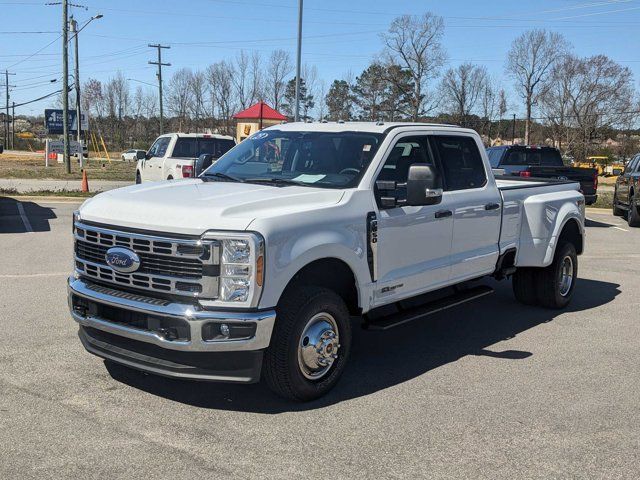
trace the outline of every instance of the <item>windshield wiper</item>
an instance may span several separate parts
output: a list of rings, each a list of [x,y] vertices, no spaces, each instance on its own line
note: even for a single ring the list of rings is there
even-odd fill
[[[299,186],[307,186],[306,183],[280,177],[267,177],[263,178],[249,178],[244,180],[245,182],[250,183],[259,183],[272,184],[278,186],[288,186],[292,185]]]
[[[230,181],[242,183],[245,181],[241,179],[221,172],[213,172],[215,173],[210,173],[202,175],[201,179],[206,179],[212,177],[218,178]]]

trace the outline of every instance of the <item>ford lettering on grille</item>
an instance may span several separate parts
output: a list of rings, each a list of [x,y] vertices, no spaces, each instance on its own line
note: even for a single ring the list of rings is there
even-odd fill
[[[105,257],[105,261],[111,268],[119,272],[126,273],[130,273],[136,271],[140,266],[140,257],[134,252],[128,249],[120,247],[114,247],[107,250]]]

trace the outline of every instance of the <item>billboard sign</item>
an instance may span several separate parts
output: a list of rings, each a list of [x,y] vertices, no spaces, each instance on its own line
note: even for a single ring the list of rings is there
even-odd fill
[[[48,134],[63,134],[63,109],[45,109],[45,126]],[[77,130],[77,117],[76,110],[68,110],[69,131],[73,132]],[[88,116],[81,112],[81,126],[82,130],[87,131],[88,129]]]

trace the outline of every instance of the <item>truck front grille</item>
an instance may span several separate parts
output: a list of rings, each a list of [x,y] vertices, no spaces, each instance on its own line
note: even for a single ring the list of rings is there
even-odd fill
[[[94,279],[113,284],[132,288],[193,297],[216,298],[218,294],[219,256],[219,244],[214,241],[203,241],[196,239],[161,238],[148,235],[115,230],[111,228],[75,223],[75,267],[78,274]],[[111,247],[124,247],[136,253],[140,259],[140,265],[135,272],[127,273],[116,271],[106,263],[106,254]]]

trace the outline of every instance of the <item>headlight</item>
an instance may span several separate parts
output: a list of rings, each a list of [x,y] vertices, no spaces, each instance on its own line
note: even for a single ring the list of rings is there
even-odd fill
[[[221,245],[220,261],[219,295],[217,301],[232,306],[255,307],[258,302],[263,282],[264,252],[264,240],[260,235],[253,233],[246,233],[208,232],[204,238],[216,238]]]
[[[72,221],[72,234],[75,234],[75,230],[76,228],[75,226],[76,222],[80,222],[81,218],[80,217],[80,212],[77,210],[73,212]]]

